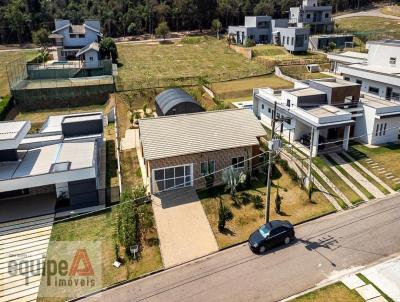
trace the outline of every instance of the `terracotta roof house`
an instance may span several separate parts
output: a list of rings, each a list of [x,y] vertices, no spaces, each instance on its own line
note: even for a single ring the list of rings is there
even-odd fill
[[[185,187],[205,188],[206,183],[203,177],[207,172],[215,172],[214,185],[221,184],[221,169],[232,165],[236,168],[251,172],[253,165],[257,162],[258,158],[251,159],[259,154],[259,139],[267,134],[253,113],[245,108],[238,110],[228,110],[194,113],[143,119],[139,121],[139,127],[141,150],[143,158],[142,172],[152,193]]]

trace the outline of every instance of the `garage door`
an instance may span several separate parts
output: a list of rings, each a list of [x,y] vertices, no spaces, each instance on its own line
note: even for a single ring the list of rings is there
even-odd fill
[[[152,193],[157,192],[186,187],[193,186],[193,164],[188,164],[190,165],[185,165],[169,167],[160,169],[154,169],[152,177],[153,181],[152,188]]]

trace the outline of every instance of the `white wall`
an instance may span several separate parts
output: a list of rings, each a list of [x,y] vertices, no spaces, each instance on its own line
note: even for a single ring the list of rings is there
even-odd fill
[[[58,33],[63,35],[64,37],[64,43],[63,41],[64,46],[81,48],[82,47],[91,43],[92,42],[97,41],[97,33],[93,31],[86,28],[85,37],[83,38],[70,38],[69,27],[68,27],[64,29],[58,32]]]
[[[88,50],[84,55],[85,59],[85,63],[87,67],[98,67],[98,52],[97,52],[94,50]],[[92,59],[92,60],[90,59],[91,57]]]
[[[391,67],[400,67],[400,47],[392,46],[388,45],[374,44],[368,44],[368,64],[371,65],[375,65]],[[392,57],[397,58],[396,63],[395,65],[390,64],[390,57]]]

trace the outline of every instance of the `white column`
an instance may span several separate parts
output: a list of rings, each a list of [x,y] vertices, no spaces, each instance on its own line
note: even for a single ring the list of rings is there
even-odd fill
[[[316,156],[318,151],[319,137],[319,130],[314,128],[314,135],[311,147],[312,147],[312,157]]]
[[[347,151],[349,146],[350,130],[350,124],[349,126],[345,126],[344,132],[343,143],[343,149]]]

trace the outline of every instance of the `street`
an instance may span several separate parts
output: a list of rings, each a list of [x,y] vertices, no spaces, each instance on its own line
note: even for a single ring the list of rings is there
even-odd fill
[[[345,270],[370,264],[400,251],[400,196],[396,195],[387,199],[362,205],[358,208],[335,214],[296,227],[297,241],[289,246],[274,250],[263,255],[253,255],[245,243],[238,246],[163,272],[86,298],[87,301],[230,301],[275,301],[283,299],[313,287],[319,283]]]

